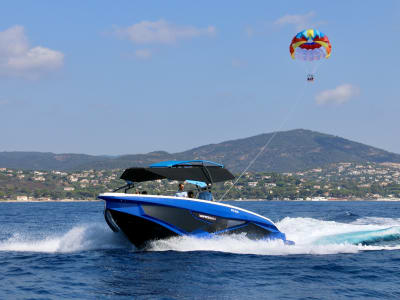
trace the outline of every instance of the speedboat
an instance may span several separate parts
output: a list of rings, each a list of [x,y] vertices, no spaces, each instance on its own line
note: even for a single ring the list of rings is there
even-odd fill
[[[175,236],[190,236],[202,238],[207,238],[219,235],[232,234],[243,234],[252,239],[279,239],[288,244],[294,243],[287,240],[285,234],[279,231],[275,224],[267,218],[247,210],[227,204],[203,199],[212,199],[211,192],[212,184],[234,179],[233,175],[222,165],[213,162],[201,160],[193,160],[191,161],[169,161],[153,164],[146,168],[140,167],[129,168],[124,171],[120,178],[125,180],[127,184],[110,193],[102,193],[97,197],[105,201],[104,217],[107,223],[112,230],[116,232],[121,231],[137,248],[145,248],[148,242]],[[128,190],[134,188],[136,183],[159,180],[164,179],[189,182],[195,185],[198,193],[197,198],[140,194],[129,194]],[[123,193],[117,192],[124,189]]]

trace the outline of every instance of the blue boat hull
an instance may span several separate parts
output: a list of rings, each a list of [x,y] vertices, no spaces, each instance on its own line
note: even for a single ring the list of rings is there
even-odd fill
[[[285,234],[279,231],[273,222],[264,217],[249,211],[229,205],[210,201],[185,198],[145,195],[135,195],[115,193],[108,193],[98,196],[105,201],[105,218],[112,231],[122,231],[135,246],[144,247],[149,241],[184,235],[199,237],[210,237],[223,234],[244,234],[251,239],[280,239],[286,242]]]

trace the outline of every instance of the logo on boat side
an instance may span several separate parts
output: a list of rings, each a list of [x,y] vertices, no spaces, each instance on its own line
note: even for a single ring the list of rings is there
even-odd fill
[[[200,214],[198,214],[198,217],[204,219],[212,221],[216,221],[216,218],[211,216]]]
[[[238,210],[231,208],[231,212],[237,213],[238,215],[239,211]]]

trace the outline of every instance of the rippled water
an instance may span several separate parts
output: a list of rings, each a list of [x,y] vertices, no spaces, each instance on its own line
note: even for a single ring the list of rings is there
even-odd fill
[[[96,299],[100,298],[149,299],[313,299],[400,299],[400,213],[399,202],[230,202],[271,218],[289,239],[296,242],[296,246],[288,246],[279,241],[251,241],[240,235],[213,239],[177,238],[153,242],[147,251],[137,251],[122,235],[113,233],[107,226],[102,216],[103,202],[63,203],[0,203],[0,298],[33,298],[48,299],[63,298]]]

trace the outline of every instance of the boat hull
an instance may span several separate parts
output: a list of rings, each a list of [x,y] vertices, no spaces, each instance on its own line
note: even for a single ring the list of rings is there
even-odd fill
[[[112,218],[112,222],[116,223],[118,227],[126,236],[136,247],[145,247],[148,241],[164,239],[179,235],[174,232],[156,223],[140,217],[134,215],[123,213],[114,210],[110,210],[105,212],[106,220],[109,220],[110,215]],[[114,228],[110,226],[112,229]]]
[[[286,241],[285,235],[279,231],[273,222],[264,217],[240,208],[220,203],[203,200],[184,198],[144,195],[134,195],[114,193],[109,193],[98,196],[105,201],[105,217],[108,224],[113,231],[122,231],[136,247],[144,247],[150,241],[185,235],[199,237],[210,237],[225,234],[244,234],[251,239],[279,239]]]

